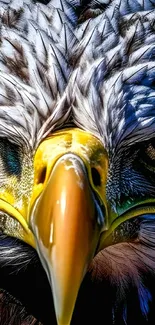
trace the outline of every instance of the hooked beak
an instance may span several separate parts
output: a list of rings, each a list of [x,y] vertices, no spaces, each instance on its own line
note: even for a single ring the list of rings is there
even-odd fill
[[[73,311],[80,286],[86,272],[89,264],[94,256],[98,244],[103,222],[99,222],[92,190],[90,186],[86,170],[83,162],[78,156],[71,154],[67,154],[59,158],[53,168],[46,186],[42,193],[36,201],[32,209],[30,223],[36,239],[36,245],[39,256],[46,271],[52,290],[56,314],[58,325],[69,325],[71,321]]]

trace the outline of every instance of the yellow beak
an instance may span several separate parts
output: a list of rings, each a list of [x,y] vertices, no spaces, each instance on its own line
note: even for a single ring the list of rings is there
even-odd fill
[[[70,325],[75,303],[80,285],[87,270],[88,266],[96,251],[103,223],[99,221],[92,191],[89,184],[86,170],[82,161],[78,156],[71,154],[67,154],[59,158],[53,168],[47,184],[45,188],[34,205],[31,214],[30,223],[36,239],[36,244],[37,250],[43,265],[47,273],[48,278],[52,288],[57,321],[59,325]]]

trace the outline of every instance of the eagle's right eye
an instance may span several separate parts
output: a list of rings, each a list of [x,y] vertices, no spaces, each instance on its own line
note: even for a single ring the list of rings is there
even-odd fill
[[[22,168],[20,153],[19,147],[15,144],[14,144],[7,140],[9,139],[1,139],[0,142],[0,156],[2,160],[6,173],[10,175],[20,176]]]
[[[155,139],[153,139],[142,143],[138,149],[136,155],[138,159],[138,166],[137,166],[139,169],[139,164],[146,170],[155,173]]]

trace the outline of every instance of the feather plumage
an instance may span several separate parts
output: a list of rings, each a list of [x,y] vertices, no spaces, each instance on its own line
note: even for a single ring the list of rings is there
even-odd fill
[[[130,205],[135,198],[155,197],[154,165],[146,164],[145,155],[149,153],[149,158],[154,160],[154,150],[155,120],[154,108],[155,90],[154,86],[155,78],[155,35],[154,26],[155,0],[104,0],[100,1],[52,0],[45,5],[28,0],[20,1],[0,1],[0,136],[19,146],[24,148],[27,169],[32,170],[32,158],[39,143],[54,130],[64,128],[70,125],[79,127],[92,133],[99,138],[107,150],[109,159],[109,171],[106,190],[106,195],[114,210],[119,211],[124,203]],[[82,285],[73,317],[73,324],[82,324],[84,314],[88,316],[87,323],[92,324],[101,324],[101,315],[103,318],[103,308],[108,325],[117,324],[121,325],[130,324],[155,324],[155,318],[153,310],[155,286],[154,221],[154,215],[145,215],[132,222],[125,222],[113,234],[113,245],[105,249],[96,256]],[[2,236],[0,243],[0,265],[12,268],[12,264],[17,265],[30,267],[32,259],[37,258],[33,251],[15,241]],[[0,159],[1,175],[0,180],[0,187],[7,186],[6,168],[4,159]],[[27,198],[29,193],[21,177],[19,185]],[[3,214],[1,221],[2,232],[8,220]],[[19,196],[17,186],[13,189]],[[20,300],[25,303],[23,295]],[[87,297],[84,296],[87,288]]]
[[[1,118],[1,132],[5,136],[10,136],[11,140],[16,134],[16,139],[26,139],[33,149],[38,143],[37,135],[43,124],[47,121],[48,117],[51,119],[51,114],[55,115],[55,111],[58,101],[61,97],[65,88],[71,69],[68,64],[69,48],[68,39],[61,36],[64,32],[64,28],[72,29],[75,22],[74,14],[72,7],[67,2],[60,2],[55,7],[51,1],[47,6],[40,4],[34,4],[30,1],[17,2],[13,1],[8,4],[2,3],[0,11],[1,27],[1,51],[0,55],[1,77],[1,112],[5,117]],[[9,130],[5,132],[9,119],[14,128],[9,127]],[[61,117],[64,123],[64,111],[62,111]],[[10,104],[15,110],[9,109]],[[74,41],[74,34],[72,34],[72,41]],[[17,123],[17,116],[19,116],[19,122]]]

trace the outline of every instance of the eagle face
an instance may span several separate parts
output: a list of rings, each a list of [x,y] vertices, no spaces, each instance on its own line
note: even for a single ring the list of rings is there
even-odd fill
[[[154,130],[155,123],[154,104],[154,80],[155,76],[154,53],[154,1],[135,1],[134,4],[124,0],[92,2],[82,10],[78,1],[51,1],[46,5],[25,0],[18,3],[16,1],[0,2],[0,126],[0,226],[3,233],[21,240],[36,249],[52,290],[57,321],[58,325],[70,325],[80,286],[87,272],[94,281],[98,281],[103,289],[103,296],[107,283],[112,291],[112,303],[111,312],[113,324],[131,324],[128,311],[132,305],[128,298],[128,293],[134,289],[142,319],[148,320],[152,294],[148,279],[154,279],[155,258],[154,247],[155,177],[155,153]]]

